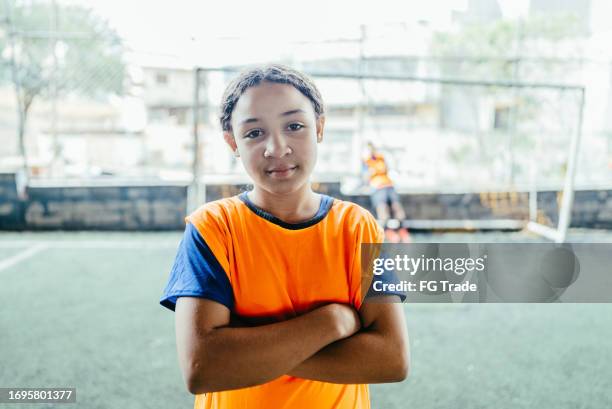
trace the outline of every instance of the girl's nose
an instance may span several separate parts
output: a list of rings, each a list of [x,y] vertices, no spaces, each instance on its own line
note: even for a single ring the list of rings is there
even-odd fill
[[[272,133],[268,139],[264,153],[264,157],[277,158],[281,158],[293,152],[287,143],[285,136],[280,133]]]

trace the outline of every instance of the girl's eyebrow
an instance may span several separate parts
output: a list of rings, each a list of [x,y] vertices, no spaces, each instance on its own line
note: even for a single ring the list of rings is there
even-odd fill
[[[288,116],[297,113],[305,113],[307,112],[301,109],[295,109],[293,110],[287,111],[279,115],[279,117]],[[248,123],[258,122],[260,118],[248,118],[240,122],[240,126],[241,125]]]

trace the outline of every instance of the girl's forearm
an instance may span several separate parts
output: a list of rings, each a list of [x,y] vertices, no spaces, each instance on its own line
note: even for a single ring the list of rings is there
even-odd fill
[[[197,362],[192,363],[192,377],[188,382],[190,391],[195,394],[216,391],[242,388],[266,383],[284,374],[327,345],[350,334],[342,325],[338,325],[337,312],[333,307],[325,306],[301,316],[286,321],[254,327],[223,327],[214,329],[202,335]]]
[[[302,378],[334,383],[349,384],[399,382],[403,380],[408,376],[409,354],[405,346],[394,342],[385,334],[375,331],[362,330],[352,336],[330,344],[289,371],[289,375]]]

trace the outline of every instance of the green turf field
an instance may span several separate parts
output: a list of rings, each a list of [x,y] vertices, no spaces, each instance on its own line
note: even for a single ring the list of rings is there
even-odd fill
[[[176,358],[173,313],[158,304],[181,233],[124,234],[120,233],[1,233],[0,241],[0,387],[77,387],[77,408],[192,408],[193,398],[184,387]],[[411,344],[412,364],[411,375],[404,383],[371,386],[373,408],[612,408],[612,304],[416,304],[405,306]],[[417,241],[522,241],[526,236],[515,233],[508,235],[413,235]],[[612,241],[612,234],[587,232],[574,234],[574,241]],[[65,407],[63,405],[21,404],[19,408]],[[31,252],[13,262],[6,262],[27,251]]]

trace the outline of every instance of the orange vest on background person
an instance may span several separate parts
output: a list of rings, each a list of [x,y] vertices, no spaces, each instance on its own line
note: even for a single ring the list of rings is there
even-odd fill
[[[388,171],[385,160],[383,155],[379,153],[374,154],[369,156],[364,161],[369,173],[369,185],[376,189],[381,189],[385,187],[393,186],[392,182],[388,175]]]

